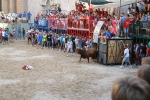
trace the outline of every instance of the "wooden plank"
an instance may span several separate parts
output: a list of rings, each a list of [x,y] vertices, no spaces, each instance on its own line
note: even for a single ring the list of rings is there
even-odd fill
[[[107,63],[112,64],[110,63],[115,63],[116,49],[116,40],[108,40],[108,52],[107,59]]]

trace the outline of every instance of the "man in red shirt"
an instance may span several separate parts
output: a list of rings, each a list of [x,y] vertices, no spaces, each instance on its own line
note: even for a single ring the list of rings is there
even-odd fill
[[[124,22],[123,26],[125,37],[126,38],[128,38],[128,34],[130,22],[129,15],[127,15],[126,20]]]

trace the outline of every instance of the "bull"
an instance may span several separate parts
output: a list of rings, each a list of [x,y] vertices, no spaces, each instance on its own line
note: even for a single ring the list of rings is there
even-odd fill
[[[97,54],[97,49],[95,48],[90,48],[87,50],[84,48],[80,49],[79,50],[78,48],[77,53],[80,54],[80,58],[79,63],[80,63],[82,58],[85,59],[87,58],[89,64],[89,59],[90,57],[95,58],[96,58]]]

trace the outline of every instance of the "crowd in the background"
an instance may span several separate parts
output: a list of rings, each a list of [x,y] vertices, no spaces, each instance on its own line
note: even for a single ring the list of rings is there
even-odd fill
[[[55,29],[64,29],[71,28],[86,29],[90,29],[91,32],[93,32],[98,21],[104,21],[103,28],[102,28],[104,32],[107,31],[109,31],[108,29],[112,29],[110,31],[109,33],[113,34],[113,36],[124,36],[124,37],[128,38],[128,34],[131,29],[130,30],[131,26],[133,28],[134,26],[134,31],[136,31],[136,34],[139,34],[140,28],[146,27],[147,29],[147,34],[149,34],[149,25],[148,20],[150,16],[149,15],[149,10],[146,6],[145,9],[138,9],[140,8],[136,5],[138,4],[132,4],[131,7],[128,8],[127,14],[126,16],[123,12],[119,19],[118,14],[117,15],[114,10],[114,12],[110,14],[106,11],[103,9],[94,9],[91,4],[87,4],[80,2],[79,2],[75,4],[76,6],[76,10],[71,10],[71,11],[66,13],[61,11],[56,11],[46,10],[46,12],[44,13],[38,13],[36,16],[36,21],[37,25],[44,26],[48,25],[50,28]],[[42,24],[42,22],[45,23],[47,22],[49,24]],[[109,36],[107,37],[111,38],[112,37]],[[44,21],[45,19],[46,21]],[[133,24],[135,25],[132,25]],[[120,33],[122,34],[119,34]]]
[[[18,13],[12,13],[6,14],[2,12],[0,12],[0,21],[3,22],[9,23],[13,23],[18,21],[19,22],[27,22],[31,21],[31,18],[32,14],[30,12],[26,13],[28,12]]]
[[[52,48],[50,49],[55,50],[53,49],[66,52],[75,52],[77,48],[82,48],[83,46],[87,49],[91,47],[92,47],[92,40],[90,39],[83,38],[75,36],[64,34],[57,34],[51,31],[50,32],[42,31],[41,32],[37,30],[31,29],[29,29],[26,33],[28,37],[28,44],[32,43],[31,44],[32,46],[36,46],[38,48],[36,49],[41,48]]]

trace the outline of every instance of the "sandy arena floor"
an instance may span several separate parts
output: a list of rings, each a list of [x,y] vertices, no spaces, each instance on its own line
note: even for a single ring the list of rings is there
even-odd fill
[[[66,57],[66,53],[53,50],[45,48],[46,49],[38,49],[27,44],[27,42],[22,40],[18,40],[13,43],[8,44],[10,45],[4,45],[0,44],[0,100],[111,100],[111,89],[112,85],[116,79],[127,75],[131,75],[135,76],[138,68],[133,68],[125,67],[124,69],[120,69],[119,66],[108,66],[102,65],[92,60],[91,59],[89,65],[86,60],[82,59],[81,63],[78,63],[79,59],[79,55],[74,53],[74,56]],[[32,70],[23,70],[22,67],[24,65],[30,65],[35,68]]]

